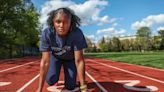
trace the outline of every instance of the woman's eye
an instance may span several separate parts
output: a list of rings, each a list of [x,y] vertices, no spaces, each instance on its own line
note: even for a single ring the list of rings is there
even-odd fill
[[[61,21],[60,20],[56,20],[56,23],[61,23]]]

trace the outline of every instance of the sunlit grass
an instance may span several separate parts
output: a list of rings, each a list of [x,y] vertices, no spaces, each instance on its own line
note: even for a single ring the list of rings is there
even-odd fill
[[[147,52],[143,53],[137,52],[112,52],[110,53],[85,53],[85,57],[89,57],[102,58],[111,60],[119,62],[123,62],[128,63],[140,65],[153,67],[157,68],[164,69],[164,52]]]

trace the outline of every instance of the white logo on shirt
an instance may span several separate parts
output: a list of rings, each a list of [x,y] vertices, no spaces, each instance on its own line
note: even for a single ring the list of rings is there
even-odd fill
[[[72,50],[71,49],[71,47],[69,46],[65,46],[61,48],[59,47],[52,47],[52,51],[53,50],[55,55],[62,55],[68,51]]]

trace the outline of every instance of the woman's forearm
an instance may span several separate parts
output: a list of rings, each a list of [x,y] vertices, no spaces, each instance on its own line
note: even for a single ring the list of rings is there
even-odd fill
[[[80,83],[80,85],[85,85],[85,64],[84,59],[80,59],[82,60],[76,61],[78,62],[77,65],[77,70]]]
[[[45,79],[48,69],[49,65],[49,61],[43,60],[42,58],[40,65],[40,74],[39,83],[39,87],[38,87],[41,92],[44,84]]]

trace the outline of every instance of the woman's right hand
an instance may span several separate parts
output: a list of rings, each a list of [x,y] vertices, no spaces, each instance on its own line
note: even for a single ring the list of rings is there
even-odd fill
[[[81,86],[80,87],[81,92],[88,92],[88,89],[86,84]]]

